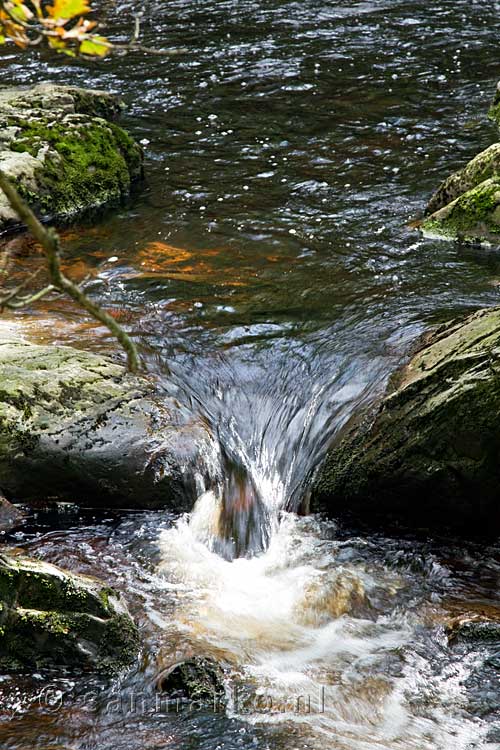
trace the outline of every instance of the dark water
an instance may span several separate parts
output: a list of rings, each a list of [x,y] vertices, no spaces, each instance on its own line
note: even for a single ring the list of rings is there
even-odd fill
[[[0,52],[1,83],[21,84],[44,79],[120,91],[129,106],[125,124],[145,146],[148,183],[127,208],[66,234],[68,266],[75,276],[96,273],[87,290],[115,311],[134,334],[150,370],[164,376],[169,365],[172,388],[210,419],[230,460],[244,468],[272,526],[280,509],[299,505],[312,474],[334,434],[351,415],[376,400],[414,338],[429,325],[499,301],[499,253],[422,239],[410,226],[441,179],[497,137],[485,114],[500,72],[497,2],[265,2],[190,2],[146,3],[142,32],[148,45],[183,47],[189,52],[173,59],[138,55],[96,63],[66,60],[35,52],[23,57],[7,48]],[[26,547],[48,559],[116,579],[141,617],[146,644],[144,662],[136,673],[106,690],[122,691],[149,684],[157,651],[182,642],[187,621],[198,623],[197,649],[213,648],[221,621],[255,609],[266,623],[270,609],[249,582],[258,580],[276,596],[275,640],[239,620],[240,642],[221,634],[217,645],[256,680],[297,687],[297,673],[315,685],[349,683],[357,698],[336,697],[347,713],[304,723],[295,716],[278,719],[218,715],[171,717],[154,711],[138,716],[109,716],[101,705],[75,709],[74,715],[31,711],[4,723],[5,747],[65,745],[72,748],[117,747],[282,747],[297,733],[296,747],[369,748],[444,748],[497,747],[494,725],[498,703],[498,672],[483,663],[491,653],[448,649],[443,633],[451,593],[461,603],[450,607],[498,606],[498,550],[431,549],[422,543],[346,536],[326,524],[301,521],[274,532],[280,544],[262,557],[269,562],[276,553],[293,580],[258,566],[241,574],[255,597],[239,609],[231,564],[203,558],[196,533],[158,515],[139,516],[67,531],[42,529]],[[334,575],[340,548],[349,561],[346,580],[362,580],[370,612],[332,613],[329,604],[340,592],[323,596],[323,614],[303,632],[284,632],[300,603],[285,604],[280,597]],[[114,343],[66,303],[49,301],[39,307],[30,329],[38,338],[110,350]],[[331,655],[347,616],[348,627],[388,628],[395,640],[381,645],[372,629],[358,637],[368,650],[359,666],[360,650],[335,660]],[[132,24],[133,3],[102,3],[113,36],[126,35]],[[261,666],[279,655],[281,632],[284,651],[294,648],[298,661],[263,676]],[[377,676],[393,682],[391,689],[357,684],[370,661]],[[217,596],[199,576],[196,554],[222,583]],[[181,581],[189,592],[189,616],[179,617],[187,605],[164,581]],[[191,558],[168,553],[190,544]],[[197,523],[202,528],[211,511],[203,505]],[[199,602],[202,591],[217,608]]]

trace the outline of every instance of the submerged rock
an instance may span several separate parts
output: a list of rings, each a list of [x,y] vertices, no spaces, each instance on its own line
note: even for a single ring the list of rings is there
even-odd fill
[[[0,88],[0,168],[13,180],[22,195],[41,218],[62,220],[111,202],[117,202],[129,193],[131,183],[142,176],[142,152],[139,146],[124,130],[114,123],[122,109],[121,100],[104,92],[47,84],[26,88]],[[0,197],[0,232],[20,224],[17,216],[2,193]]]
[[[190,509],[197,495],[193,473],[203,471],[202,455],[211,449],[211,439],[206,427],[173,398],[158,394],[157,385],[150,378],[129,375],[124,367],[105,357],[67,347],[34,345],[26,342],[0,338],[0,486],[10,500],[68,500],[91,506]]]
[[[450,239],[459,239],[469,241],[488,241],[500,244],[500,143],[495,143],[475,157],[463,168],[453,174],[443,182],[431,199],[426,210],[426,215],[421,225],[422,231],[427,235]],[[488,115],[500,125],[500,90]]]
[[[446,526],[466,535],[476,531],[498,533],[500,526],[500,307],[478,311],[462,322],[449,324],[437,330],[394,379],[390,391],[374,415],[350,430],[330,452],[315,484],[312,501],[313,510],[324,510],[333,515],[349,512],[366,517],[384,517],[388,514],[408,524],[437,529]]]
[[[10,530],[23,523],[25,516],[22,510],[11,503],[0,493],[0,532]]]
[[[50,668],[64,666],[108,672],[114,672],[129,665],[138,654],[138,632],[119,594],[96,579],[66,572],[51,564],[23,557],[0,555],[0,671],[5,672]]]
[[[189,700],[213,704],[221,700],[224,695],[224,671],[220,665],[211,658],[199,657],[195,657],[176,663],[163,670],[156,679],[156,686],[157,690],[168,695],[169,699]]]

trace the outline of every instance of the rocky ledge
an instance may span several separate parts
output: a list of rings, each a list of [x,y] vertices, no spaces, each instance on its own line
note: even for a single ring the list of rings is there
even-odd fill
[[[66,220],[91,209],[119,201],[129,193],[131,184],[142,176],[142,152],[138,144],[115,122],[123,107],[118,98],[104,92],[47,84],[27,88],[0,87],[0,167],[15,183],[19,191],[38,215],[47,220]],[[16,227],[20,222],[2,193],[0,199],[0,232]]]
[[[124,367],[105,357],[67,347],[34,345],[23,341],[0,338],[0,488],[10,500],[69,500],[96,507],[149,508],[170,507],[177,511],[190,509],[196,497],[195,474],[202,472],[207,463],[203,458],[212,451],[212,441],[206,426],[173,398],[161,392],[159,385],[150,377],[129,375]]]
[[[119,594],[96,579],[67,572],[51,564],[23,557],[1,554],[0,559],[0,672],[12,672],[59,667],[67,667],[111,673],[129,666],[136,656],[139,648],[138,632]]]
[[[367,518],[396,518],[408,525],[440,530],[447,528],[466,535],[472,532],[499,533],[500,524],[500,307],[478,311],[462,322],[449,324],[434,332],[406,366],[394,377],[388,393],[376,412],[348,431],[329,454],[315,484],[312,501],[313,509],[326,511],[335,516],[346,512]]]
[[[500,143],[497,142],[472,159],[467,165],[446,179],[432,197],[427,207],[421,228],[426,235],[449,239],[458,239],[467,241],[500,244]],[[494,101],[488,116],[500,127],[500,83]]]

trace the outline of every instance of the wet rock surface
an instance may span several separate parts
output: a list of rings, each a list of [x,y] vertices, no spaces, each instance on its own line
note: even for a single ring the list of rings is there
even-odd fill
[[[142,153],[138,144],[115,122],[123,107],[118,98],[107,93],[46,83],[27,88],[0,87],[0,169],[12,179],[21,194],[41,218],[63,220],[109,203],[116,203],[128,194],[132,183],[142,176]],[[17,227],[19,220],[2,193],[0,197],[0,231]]]
[[[59,667],[67,667],[111,673],[126,667],[135,659],[139,647],[138,632],[119,594],[96,579],[68,572],[48,563],[20,556],[0,554],[0,672],[12,672]]]
[[[464,321],[444,326],[436,331],[393,380],[392,388],[374,415],[348,431],[338,445],[332,448],[315,484],[312,501],[313,507],[335,515],[347,512],[386,519],[388,514],[404,522],[438,530],[450,528],[466,535],[472,532],[496,533],[500,528],[500,354],[500,307],[477,311]]]
[[[0,486],[8,499],[33,501],[54,500],[74,501],[89,506],[144,508],[170,507],[176,510],[189,509],[196,498],[193,473],[203,471],[203,455],[211,449],[211,439],[206,426],[173,398],[160,393],[153,379],[128,374],[123,366],[101,356],[67,347],[33,345],[24,341],[0,340]]]

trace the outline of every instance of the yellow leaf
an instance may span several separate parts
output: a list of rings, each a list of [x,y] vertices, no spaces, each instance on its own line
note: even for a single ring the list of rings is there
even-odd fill
[[[112,45],[105,37],[94,35],[83,41],[80,45],[79,52],[84,55],[103,57],[108,53]]]
[[[47,11],[50,16],[57,19],[70,19],[88,13],[91,9],[87,0],[54,0],[53,6],[47,6]]]
[[[0,45],[5,43],[6,41],[6,37],[4,35],[0,34]]]
[[[31,10],[21,2],[11,2],[6,4],[6,6],[11,17],[19,21],[24,22],[29,20],[34,16]]]

